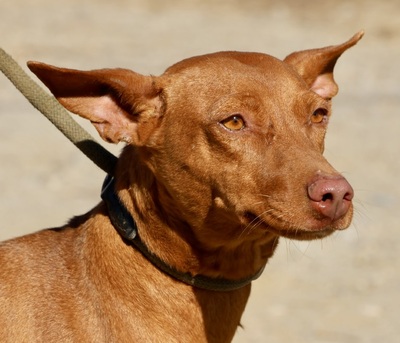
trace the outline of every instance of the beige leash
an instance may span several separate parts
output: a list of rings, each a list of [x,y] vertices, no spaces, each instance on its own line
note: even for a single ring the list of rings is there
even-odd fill
[[[28,100],[31,104],[43,114],[76,146],[90,159],[100,168],[110,175],[114,175],[114,170],[118,158],[103,147],[85,130],[81,127],[53,96],[47,93],[35,82],[28,75],[16,62],[13,58],[0,48],[0,69],[4,74],[14,85]]]

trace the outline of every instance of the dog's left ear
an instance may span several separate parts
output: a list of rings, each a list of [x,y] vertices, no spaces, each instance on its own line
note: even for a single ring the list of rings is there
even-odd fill
[[[37,62],[28,62],[28,66],[49,89],[63,106],[70,111],[90,120],[104,140],[114,143],[122,141],[138,145],[144,145],[156,127],[161,114],[162,104],[159,91],[155,86],[153,77],[141,75],[129,70],[119,69],[104,69],[88,71],[82,71],[55,67]]]
[[[337,60],[341,55],[345,51],[356,44],[363,36],[364,32],[360,31],[349,40],[341,45],[331,46],[319,49],[306,50],[292,53],[283,60],[292,66],[306,82],[310,89],[325,99],[329,99],[336,95],[338,91],[338,87],[333,78],[333,70]]]

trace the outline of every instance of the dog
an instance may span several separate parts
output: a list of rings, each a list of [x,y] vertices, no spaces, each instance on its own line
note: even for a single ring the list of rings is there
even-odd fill
[[[111,143],[124,142],[125,146],[118,160],[114,176],[108,176],[103,185],[101,202],[88,213],[74,218],[64,227],[47,230],[3,242],[0,247],[0,342],[231,342],[250,294],[251,282],[258,277],[277,246],[279,237],[301,240],[321,239],[351,225],[353,188],[323,157],[324,139],[331,111],[331,100],[339,90],[333,78],[334,65],[341,54],[362,39],[362,31],[343,44],[291,53],[283,61],[263,53],[221,52],[189,58],[170,67],[160,76],[145,76],[123,68],[82,71],[55,67],[37,62],[28,62],[29,69],[43,82],[66,109],[90,121],[104,140]]]

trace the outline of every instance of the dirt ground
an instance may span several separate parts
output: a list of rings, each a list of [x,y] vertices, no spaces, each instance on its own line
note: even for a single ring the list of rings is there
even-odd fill
[[[400,158],[400,72],[398,66],[400,59],[400,0],[273,1],[250,0],[222,1],[201,0],[196,1],[60,0],[0,0],[0,46],[16,58],[21,65],[31,59],[67,67],[89,69],[104,67],[126,67],[145,74],[159,74],[172,63],[189,56],[220,50],[237,50],[260,51],[282,58],[294,50],[324,46],[343,42],[360,29],[365,29],[366,35],[360,43],[342,56],[336,67],[336,79],[340,87],[339,95],[334,99],[334,112],[327,138],[326,155],[333,165],[345,174],[356,191],[354,224],[346,231],[324,240],[305,243],[283,240],[275,256],[268,265],[262,277],[253,284],[252,295],[243,318],[243,329],[238,330],[234,343],[285,342],[306,343],[397,343],[400,336],[400,260],[399,256],[400,236],[399,212],[400,208]],[[74,147],[22,97],[6,78],[0,75],[0,238],[4,239],[43,228],[62,225],[71,216],[85,212],[99,201],[99,192],[104,175]],[[121,147],[109,147],[116,154]]]

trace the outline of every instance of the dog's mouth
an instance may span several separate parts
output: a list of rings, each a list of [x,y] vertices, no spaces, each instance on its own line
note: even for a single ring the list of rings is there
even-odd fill
[[[274,215],[272,211],[259,215],[257,215],[250,211],[246,211],[243,215],[243,223],[248,231],[257,230],[257,231],[262,230],[278,236],[296,240],[308,240],[321,239],[328,236],[338,230],[342,230],[348,227],[347,220],[341,220],[333,221],[327,218],[318,219],[314,218],[306,218],[303,223],[299,223],[293,222],[285,218],[282,214],[278,215]]]

